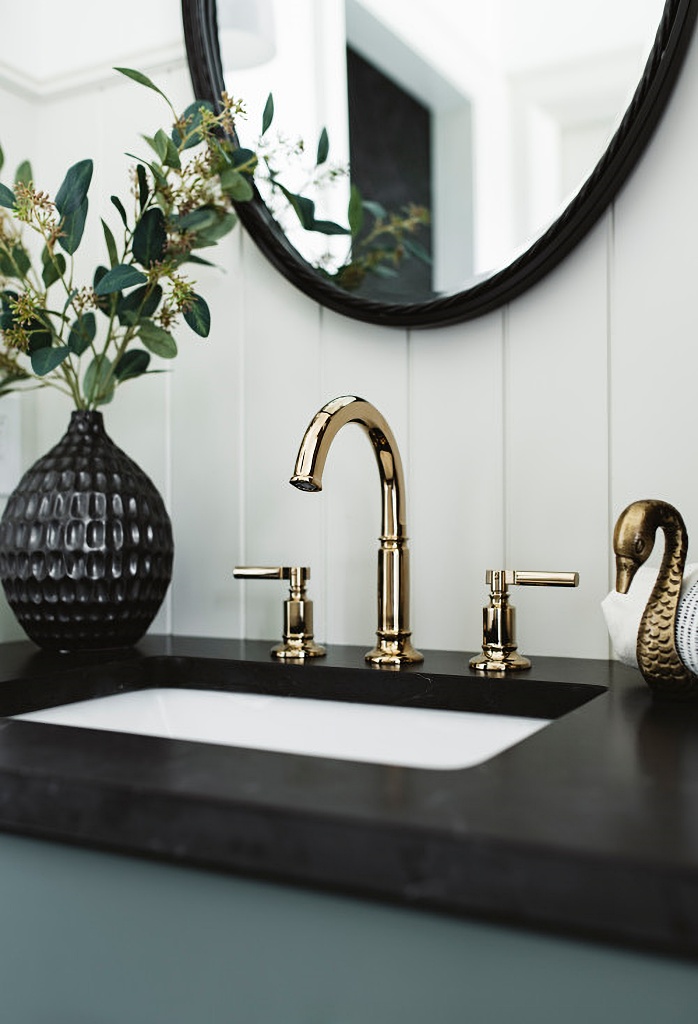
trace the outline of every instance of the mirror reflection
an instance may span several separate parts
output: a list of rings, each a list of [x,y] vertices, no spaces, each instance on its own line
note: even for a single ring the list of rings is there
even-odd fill
[[[249,116],[238,128],[242,143],[257,142],[268,92],[274,95],[275,117],[263,140],[271,160],[283,158],[285,183],[315,200],[318,219],[348,227],[352,185],[364,201],[361,232],[354,236],[304,230],[294,210],[260,187],[267,204],[301,257],[331,276],[350,262],[361,241],[380,246],[370,233],[392,217],[409,219],[411,210],[428,210],[428,217],[404,234],[404,256],[397,272],[368,273],[339,283],[366,298],[410,303],[463,290],[512,262],[560,214],[602,156],[641,76],[664,8],[663,0],[591,0],[575,7],[550,0],[465,0],[458,4],[443,0],[297,0],[291,5],[275,0],[218,0],[220,39],[227,91],[245,101]],[[330,142],[326,160],[315,166],[323,127]]]

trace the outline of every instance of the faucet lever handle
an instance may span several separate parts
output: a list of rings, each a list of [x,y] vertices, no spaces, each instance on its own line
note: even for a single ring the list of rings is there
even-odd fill
[[[490,588],[489,603],[483,609],[483,633],[482,652],[470,659],[470,666],[477,671],[503,674],[530,668],[531,661],[518,653],[515,635],[515,608],[509,604],[508,587],[515,585],[576,587],[579,583],[579,574],[575,572],[520,571],[499,569],[486,571],[485,582]]]
[[[313,636],[313,603],[306,595],[306,584],[310,576],[310,568],[306,566],[235,566],[233,574],[236,579],[288,580],[290,587],[289,597],[284,601],[284,626],[282,643],[272,648],[272,656],[278,659],[294,661],[324,655],[326,650],[315,642]]]
[[[271,579],[290,580],[299,585],[304,584],[310,577],[310,568],[303,566],[235,566],[233,574],[235,578],[260,579]]]
[[[507,570],[490,570],[486,570],[485,581],[494,590],[501,590],[512,585],[577,587],[579,582],[579,574],[575,572],[558,572]]]

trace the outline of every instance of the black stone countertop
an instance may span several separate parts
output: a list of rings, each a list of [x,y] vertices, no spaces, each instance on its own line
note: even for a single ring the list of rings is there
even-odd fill
[[[428,770],[326,759],[0,719],[0,828],[7,831],[337,891],[698,958],[698,704],[655,705],[638,673],[614,662],[539,657],[530,671],[490,682],[472,674],[463,653],[426,652],[425,663],[397,673],[365,667],[362,648],[336,647],[307,667],[273,663],[264,642],[152,636],[131,651],[52,655],[23,642],[0,645],[0,715],[147,686],[187,686],[555,717],[552,725],[483,764],[460,770]]]

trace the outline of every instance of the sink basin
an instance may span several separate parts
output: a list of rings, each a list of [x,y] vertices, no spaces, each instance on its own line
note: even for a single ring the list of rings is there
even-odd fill
[[[25,719],[17,727],[41,729],[43,723],[64,727],[145,735],[267,751],[424,769],[457,770],[480,764],[524,740],[605,692],[605,687],[586,681],[587,664],[579,681],[559,681],[556,662],[540,663],[536,673],[490,678],[469,672],[466,658],[456,652],[429,652],[429,666],[415,666],[396,673],[365,667],[362,651],[341,647],[305,665],[272,662],[264,641],[205,641],[176,638],[173,653],[141,656],[138,652],[125,652],[113,659],[76,656],[46,666],[43,654],[25,677],[0,686],[0,717]],[[56,741],[73,743],[73,737],[58,735]]]
[[[551,719],[464,711],[402,707],[251,693],[227,692],[162,686],[84,700],[13,716],[28,721],[196,741],[281,752],[428,769],[462,769],[483,762],[544,728]]]

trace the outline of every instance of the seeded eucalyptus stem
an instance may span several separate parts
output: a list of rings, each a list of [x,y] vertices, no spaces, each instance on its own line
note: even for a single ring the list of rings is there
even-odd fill
[[[313,200],[285,188],[269,157],[239,146],[234,122],[244,108],[224,93],[217,108],[207,101],[194,101],[179,116],[167,96],[148,77],[133,69],[115,68],[117,72],[161,96],[173,118],[172,126],[141,137],[151,150],[149,159],[134,157],[130,212],[118,196],[111,196],[111,223],[101,220],[107,259],[95,268],[89,281],[76,284],[74,256],[81,244],[87,220],[93,163],[86,158],[70,167],[53,199],[35,186],[28,161],[20,164],[12,188],[0,183],[0,394],[48,386],[70,396],[77,409],[95,409],[111,401],[118,386],[152,372],[151,357],[172,361],[178,350],[173,331],[183,322],[199,337],[207,337],[211,328],[209,307],[184,272],[192,264],[212,265],[198,254],[201,249],[215,247],[238,223],[233,204],[254,197],[253,177],[262,171],[272,191],[283,198],[305,229],[327,235],[345,235],[349,246],[347,261],[332,276],[343,287],[357,287],[367,271],[389,273],[410,250],[405,238],[424,218],[418,207],[391,217],[375,204],[364,202],[352,187],[347,227],[317,217]],[[322,174],[330,143],[324,128],[318,144],[315,171]],[[270,95],[263,114],[260,141],[271,124],[274,112]],[[24,240],[23,230],[34,236],[41,246],[40,258]],[[373,230],[363,229],[364,213],[373,218]]]
[[[88,158],[71,166],[54,198],[34,186],[30,165],[25,160],[11,188],[0,183],[0,335],[0,394],[35,386],[52,387],[70,396],[76,408],[93,409],[112,400],[116,387],[151,371],[151,356],[172,360],[178,353],[173,331],[182,319],[197,335],[207,337],[211,325],[207,304],[184,274],[185,264],[208,263],[196,255],[198,249],[215,246],[237,223],[231,200],[251,199],[253,191],[247,167],[237,170],[233,119],[242,107],[224,95],[218,113],[209,102],[194,102],[179,116],[167,96],[143,73],[120,67],[120,73],[163,97],[173,120],[172,128],[143,137],[152,151],[150,159],[134,158],[132,209],[112,195],[112,226],[102,219],[107,261],[95,268],[91,280],[77,287],[74,277],[74,255],[82,241],[88,212],[93,166]],[[23,239],[23,230],[35,235],[42,247],[39,262]],[[64,294],[62,304],[52,299],[57,288]]]

